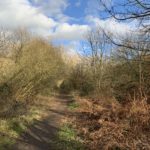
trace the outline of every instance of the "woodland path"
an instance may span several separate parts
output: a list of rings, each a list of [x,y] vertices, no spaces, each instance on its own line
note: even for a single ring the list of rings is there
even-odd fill
[[[72,96],[64,96],[60,95],[62,96],[58,96],[52,97],[54,98],[41,96],[40,97],[41,102],[43,99],[44,103],[43,104],[39,104],[39,106],[36,106],[40,109],[44,108],[44,113],[45,115],[39,120],[35,120],[33,125],[29,126],[27,130],[21,135],[19,140],[17,142],[12,148],[12,150],[58,150],[56,144],[57,138],[57,134],[60,129],[62,121],[69,113],[67,106],[69,103],[73,102],[73,100]]]

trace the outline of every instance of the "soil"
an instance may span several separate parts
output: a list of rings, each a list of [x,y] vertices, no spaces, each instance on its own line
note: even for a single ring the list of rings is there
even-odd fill
[[[60,95],[62,96],[56,96],[53,98],[42,96],[39,97],[40,100],[44,102],[43,104],[39,104],[39,106],[36,106],[40,109],[44,108],[44,114],[46,115],[43,115],[42,119],[38,120],[34,120],[34,124],[33,124],[30,126],[28,128],[20,137],[12,148],[12,150],[57,150],[56,142],[57,134],[61,127],[62,121],[69,113],[69,111],[67,107],[67,105],[73,101],[73,97],[69,96],[64,96]]]

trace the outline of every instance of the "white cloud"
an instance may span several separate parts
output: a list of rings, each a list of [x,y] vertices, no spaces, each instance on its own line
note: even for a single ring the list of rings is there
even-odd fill
[[[84,34],[89,27],[86,25],[76,25],[78,24],[71,25],[68,23],[62,23],[61,20],[55,21],[53,18],[49,17],[41,11],[39,11],[39,8],[35,6],[31,5],[31,3],[27,0],[6,0],[4,1],[0,0],[0,26],[10,29],[22,28],[26,28],[31,31],[40,35],[45,36],[52,36],[52,38],[57,39],[70,39],[68,40],[74,39],[78,39],[78,40],[82,38],[82,34]],[[53,5],[49,7],[55,7],[56,10],[52,10],[52,14],[58,12],[58,16],[60,15],[61,18],[61,5],[64,9],[66,6],[66,0],[58,0],[56,1],[61,3],[60,4],[56,4],[56,2],[52,1]],[[36,4],[38,4],[42,3],[42,0],[34,0]]]
[[[65,15],[63,14],[63,10],[69,5],[67,0],[56,0],[58,1],[50,0],[45,1],[41,0],[32,0],[33,5],[28,1],[30,0],[6,0],[4,1],[0,0],[0,26],[5,27],[9,29],[15,29],[20,27],[29,29],[31,31],[43,36],[47,36],[53,38],[51,39],[75,40],[79,40],[83,39],[87,31],[91,29],[91,24],[93,24],[97,26],[99,25],[105,29],[114,33],[124,34],[130,29],[129,25],[124,23],[120,23],[112,19],[102,20],[98,18],[91,16],[87,16],[86,18],[88,21],[89,25],[71,24],[68,23],[68,21],[62,23],[62,19],[65,21]],[[53,19],[50,15],[55,16],[56,14],[58,21],[54,20],[54,16]],[[47,11],[46,8],[44,13],[44,7],[45,9],[47,5]],[[66,19],[67,21],[67,17],[66,15]],[[76,1],[79,2],[81,1]]]
[[[47,32],[51,32],[50,31],[53,27],[57,25],[57,22],[55,21],[51,18],[49,18],[43,14],[38,11],[37,10],[35,7],[31,6],[29,2],[26,0],[7,0],[3,1],[0,1],[0,26],[2,26],[11,29],[19,27],[22,27],[27,28],[40,34],[47,34]]]
[[[71,25],[67,23],[62,23],[64,24],[61,24],[56,28],[55,33],[52,34],[52,38],[55,39],[60,39],[58,38],[63,39],[74,40],[78,40],[82,39],[85,33],[89,30],[90,30],[90,27],[87,25],[79,25],[75,24]]]
[[[123,36],[131,32],[132,28],[133,28],[132,24],[126,23],[118,22],[114,19],[110,18],[111,19],[102,20],[99,18],[91,16],[87,16],[86,19],[86,21],[87,19],[90,24],[94,26],[103,28],[104,30],[114,34],[115,35],[121,35]]]
[[[54,0],[56,1],[52,0],[44,0],[46,1],[40,0],[31,0],[31,2],[35,5],[40,7],[38,8],[40,8],[44,11],[42,12],[47,12],[47,11],[51,13],[51,14],[55,14],[60,13],[65,9],[67,9],[65,8],[69,5],[68,0]]]
[[[69,4],[68,0],[44,0],[46,1],[40,0],[31,0],[32,4],[38,8],[39,10],[40,11],[46,15],[50,17],[55,17],[55,18],[60,20],[58,21],[62,20],[60,21],[66,21],[70,19],[71,18],[63,14],[63,12],[69,5]]]

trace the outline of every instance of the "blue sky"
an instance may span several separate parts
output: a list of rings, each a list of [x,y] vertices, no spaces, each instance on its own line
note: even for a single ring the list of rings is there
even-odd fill
[[[124,34],[129,28],[130,30],[130,25],[126,23],[119,23],[112,19],[102,19],[104,16],[100,12],[103,8],[98,2],[98,0],[0,0],[0,26],[8,29],[25,28],[33,33],[37,34],[46,38],[53,41],[56,44],[66,45],[70,49],[78,49],[81,45],[81,44],[85,37],[86,33],[94,27],[100,26],[111,32],[119,33]],[[109,6],[112,0],[104,0]]]
[[[71,1],[70,2],[70,3],[68,7],[64,12],[65,14],[74,18],[75,18],[77,19],[73,21],[75,21],[82,24],[83,22],[82,23],[85,14],[84,10],[85,12],[86,4],[84,4],[88,2],[83,2],[83,0],[79,0],[77,1],[73,0]]]

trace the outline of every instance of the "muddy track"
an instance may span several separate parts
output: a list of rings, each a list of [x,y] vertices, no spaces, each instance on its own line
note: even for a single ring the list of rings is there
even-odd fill
[[[56,147],[56,140],[57,134],[60,129],[61,123],[62,123],[62,119],[64,119],[69,112],[67,108],[68,103],[72,102],[73,100],[71,96],[60,96],[52,98],[40,96],[40,99],[45,101],[48,103],[45,103],[39,107],[39,109],[43,107],[45,108],[45,112],[44,113],[46,114],[43,118],[39,120],[35,120],[33,125],[29,126],[27,130],[23,133],[12,148],[12,150],[57,150]]]

